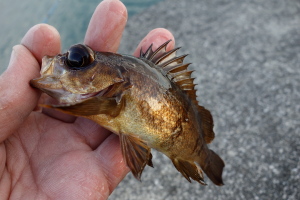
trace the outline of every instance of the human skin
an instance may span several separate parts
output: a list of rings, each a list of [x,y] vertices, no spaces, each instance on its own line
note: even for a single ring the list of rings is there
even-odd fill
[[[29,85],[30,80],[38,77],[43,56],[60,54],[61,43],[59,34],[55,28],[45,24],[38,24],[31,28],[26,34],[19,45],[14,46],[8,68],[0,77],[0,195],[0,199],[106,199],[129,171],[121,153],[118,136],[109,132],[97,124],[84,118],[67,115],[54,110],[46,109],[40,110],[37,106],[39,102],[50,102],[51,100]],[[92,17],[83,42],[95,50],[116,52],[119,46],[121,37],[127,20],[127,12],[125,7],[119,0],[105,0],[99,4]],[[174,36],[164,28],[151,30],[138,46],[133,55],[138,56],[141,47],[144,51],[152,42],[154,49],[171,38],[172,42],[168,46],[168,50],[174,48]]]

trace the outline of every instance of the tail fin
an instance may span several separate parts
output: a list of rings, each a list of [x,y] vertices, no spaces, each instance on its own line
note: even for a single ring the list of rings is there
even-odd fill
[[[225,165],[224,162],[214,151],[210,150],[209,149],[209,154],[206,159],[200,161],[199,163],[202,169],[205,173],[210,179],[213,183],[220,186],[223,185],[222,175],[223,169]]]

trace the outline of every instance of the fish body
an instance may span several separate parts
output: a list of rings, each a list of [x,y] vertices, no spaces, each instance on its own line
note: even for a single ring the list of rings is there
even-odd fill
[[[93,51],[90,47],[81,44],[72,46],[67,53],[58,55],[54,57],[44,57],[40,78],[31,80],[31,85],[41,90],[60,101],[61,105],[47,105],[49,107],[71,114],[88,118],[96,122],[107,129],[119,135],[123,155],[129,168],[135,177],[139,180],[145,165],[153,166],[152,162],[151,147],[169,156],[178,171],[189,181],[193,179],[205,185],[202,169],[216,185],[223,185],[222,174],[224,161],[206,145],[214,139],[213,120],[210,112],[203,107],[198,105],[194,88],[193,80],[190,76],[192,72],[187,70],[188,64],[183,64],[184,56],[176,57],[177,48],[170,51],[165,51],[169,41],[162,45],[154,52],[151,45],[144,54],[141,50],[140,58],[106,52]]]

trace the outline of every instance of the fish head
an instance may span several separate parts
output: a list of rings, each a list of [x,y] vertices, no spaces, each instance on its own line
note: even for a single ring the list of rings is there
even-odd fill
[[[42,60],[41,77],[31,80],[30,83],[32,86],[41,90],[57,100],[63,104],[73,104],[81,102],[86,99],[98,95],[102,95],[108,91],[114,84],[124,81],[122,74],[119,69],[99,61],[97,57],[97,52],[93,51],[88,45],[78,44],[70,47],[70,48],[66,53],[53,56],[44,56]]]

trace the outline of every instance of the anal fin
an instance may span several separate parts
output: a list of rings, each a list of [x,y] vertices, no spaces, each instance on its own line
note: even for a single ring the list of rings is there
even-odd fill
[[[203,185],[207,185],[206,184],[204,181],[203,173],[201,169],[193,162],[187,161],[181,159],[173,158],[175,159],[171,159],[174,165],[179,172],[190,182],[191,182],[190,178],[191,178],[196,181]]]
[[[144,142],[138,138],[133,136],[122,134],[120,134],[120,140],[122,152],[127,164],[135,178],[139,180],[141,179],[141,175],[146,165],[146,164],[152,167],[153,167],[152,160],[152,156],[150,147],[147,146],[145,142]]]

